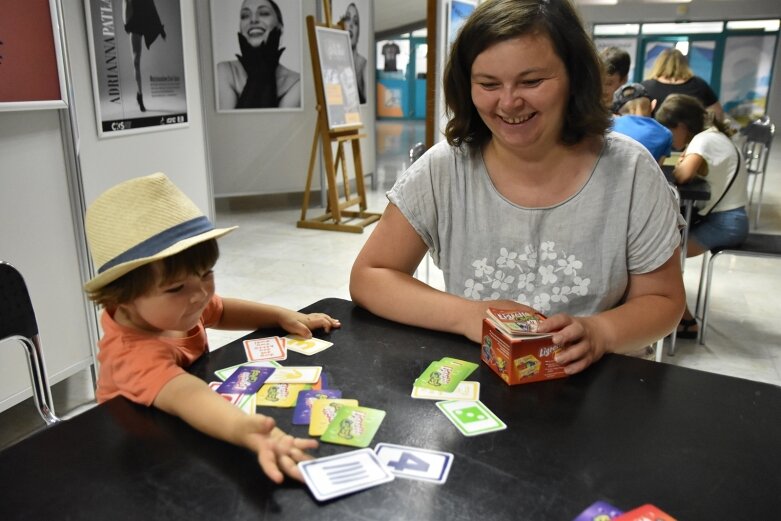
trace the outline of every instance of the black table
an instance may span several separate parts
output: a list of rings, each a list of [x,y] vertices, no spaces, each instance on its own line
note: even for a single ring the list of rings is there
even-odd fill
[[[610,354],[583,373],[565,379],[508,387],[482,363],[469,379],[481,381],[481,400],[509,426],[503,431],[469,438],[461,435],[431,401],[410,398],[412,382],[430,362],[447,355],[477,362],[479,348],[461,337],[403,326],[376,317],[346,301],[331,298],[307,307],[342,319],[343,329],[320,335],[336,345],[311,357],[290,353],[287,365],[323,365],[335,388],[366,406],[388,411],[373,443],[384,442],[450,451],[456,456],[447,483],[439,485],[401,479],[319,505],[304,486],[293,481],[274,487],[262,474],[252,453],[202,435],[171,416],[117,398],[0,452],[0,519],[201,519],[391,520],[402,519],[463,520],[570,520],[591,503],[601,499],[627,510],[649,501],[681,520],[778,519],[781,512],[781,387]],[[244,361],[238,340],[200,359],[191,372],[210,381],[214,370]],[[306,427],[290,425],[292,409],[262,408],[291,433],[306,437]],[[316,454],[322,456],[348,451],[350,447],[322,444]],[[279,333],[268,329],[249,337]]]

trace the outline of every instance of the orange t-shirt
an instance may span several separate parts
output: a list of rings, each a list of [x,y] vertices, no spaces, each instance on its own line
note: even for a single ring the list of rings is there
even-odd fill
[[[223,312],[223,303],[221,298],[215,294],[204,311],[197,326],[188,332],[188,336],[181,338],[160,337],[122,326],[115,321],[112,314],[106,310],[102,313],[101,323],[104,333],[99,343],[98,361],[100,365],[96,395],[97,402],[101,403],[114,397],[121,395],[132,401],[150,406],[159,392],[171,379],[185,372],[183,368],[188,366],[209,349],[205,328],[218,324]]]

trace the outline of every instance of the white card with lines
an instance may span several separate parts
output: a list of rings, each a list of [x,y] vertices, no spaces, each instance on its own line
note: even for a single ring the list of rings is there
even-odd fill
[[[298,466],[310,490],[317,500],[322,501],[369,488],[394,480],[394,476],[380,460],[372,449],[366,448],[332,456],[299,462]]]

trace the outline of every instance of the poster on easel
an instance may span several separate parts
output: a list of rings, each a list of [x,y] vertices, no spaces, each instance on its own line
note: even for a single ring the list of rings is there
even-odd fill
[[[371,84],[370,69],[368,59],[370,55],[370,40],[373,33],[373,17],[372,6],[369,0],[331,0],[332,18],[334,22],[343,24],[343,28],[349,33],[353,58],[353,62],[355,67],[360,104],[364,106],[367,102],[367,90]]]
[[[360,102],[349,33],[348,31],[317,26],[315,30],[318,54],[320,62],[321,76],[324,92],[329,129],[334,130],[358,127],[362,126],[359,107]]]
[[[55,0],[0,0],[0,111],[10,111],[65,108],[67,105],[58,16]]]
[[[181,11],[180,0],[84,0],[88,35],[94,100],[98,134],[100,138],[185,127],[189,125],[186,90]]]

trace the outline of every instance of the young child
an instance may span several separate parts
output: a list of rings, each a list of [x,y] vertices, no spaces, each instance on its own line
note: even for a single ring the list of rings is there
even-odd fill
[[[617,132],[631,137],[646,147],[661,166],[671,153],[672,141],[673,137],[671,131],[651,117],[656,101],[651,100],[642,84],[638,83],[627,83],[616,90],[613,96],[613,112],[620,116],[614,120],[613,130]]]
[[[125,181],[105,192],[86,210],[86,230],[89,247],[98,274],[85,285],[89,297],[104,308],[101,319],[104,334],[99,343],[100,368],[96,395],[99,403],[120,395],[140,404],[151,405],[180,418],[203,433],[256,452],[261,467],[271,480],[280,484],[286,475],[301,480],[296,462],[311,458],[304,451],[318,446],[315,440],[293,438],[276,427],[273,419],[259,414],[247,415],[208,387],[206,383],[183,369],[208,350],[205,327],[239,330],[278,326],[293,334],[310,337],[312,329],[323,328],[327,331],[340,326],[339,321],[320,313],[304,314],[276,306],[219,297],[215,292],[213,269],[219,254],[216,239],[237,228],[216,229],[205,215],[162,173]]]

